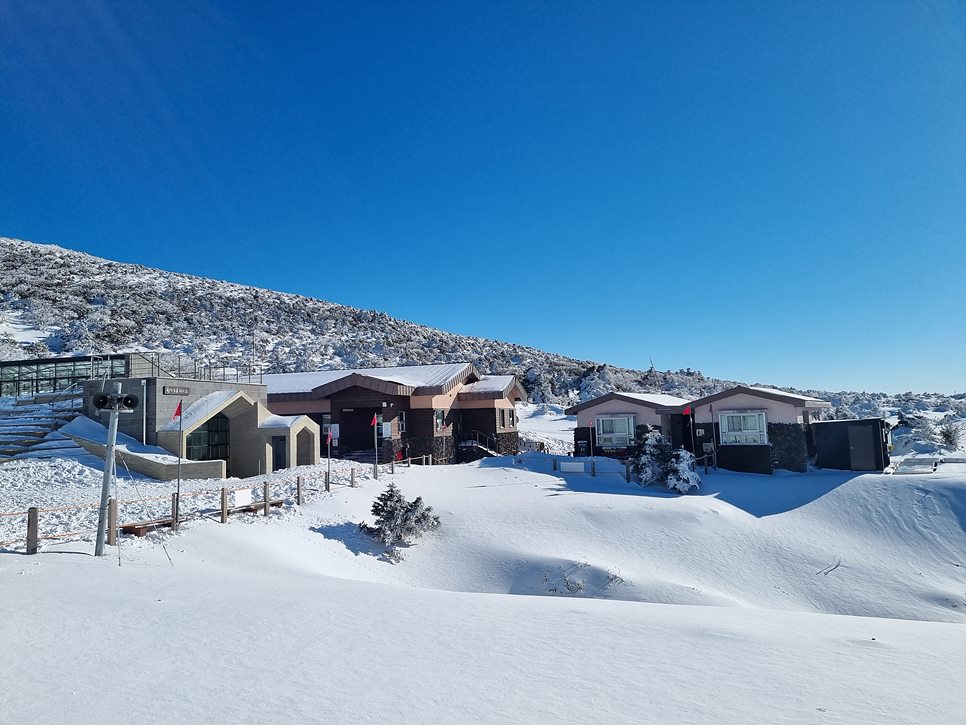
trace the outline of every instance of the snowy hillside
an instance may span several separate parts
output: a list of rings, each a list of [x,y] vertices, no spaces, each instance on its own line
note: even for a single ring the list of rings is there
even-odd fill
[[[533,402],[570,403],[614,390],[664,392],[689,399],[721,390],[735,383],[706,377],[697,371],[636,371],[590,361],[580,361],[512,343],[457,335],[399,320],[377,311],[357,309],[325,301],[110,261],[57,247],[0,237],[0,359],[141,349],[168,352],[172,368],[175,354],[197,363],[248,369],[254,328],[259,362],[266,372],[296,372],[317,369],[472,361],[485,372],[518,374]],[[966,417],[966,398],[932,394],[887,395],[872,393],[801,391],[833,402],[835,415],[847,417],[935,411]]]
[[[922,476],[859,475],[843,472],[760,476],[722,472],[708,476],[700,494],[680,497],[626,483],[617,475],[554,474],[545,455],[531,454],[461,466],[399,468],[393,478],[409,499],[421,495],[442,518],[442,527],[406,550],[398,565],[381,559],[382,547],[357,528],[385,483],[360,474],[360,488],[346,488],[348,462],[337,462],[334,492],[315,492],[307,505],[264,516],[237,515],[225,526],[210,517],[189,522],[177,533],[122,540],[119,555],[93,560],[89,541],[51,545],[37,558],[0,553],[0,606],[19,615],[0,621],[0,666],[8,673],[31,672],[0,692],[0,722],[108,722],[129,711],[171,722],[423,722],[958,723],[966,705],[958,674],[966,663],[965,463]],[[130,483],[124,495],[151,497],[172,484]],[[29,489],[56,487],[23,471],[19,505]],[[299,469],[313,487],[323,467]]]

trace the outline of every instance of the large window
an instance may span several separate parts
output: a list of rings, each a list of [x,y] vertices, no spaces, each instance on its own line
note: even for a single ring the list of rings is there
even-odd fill
[[[406,411],[399,411],[398,416],[398,427],[399,433],[405,433],[407,428]]]
[[[223,414],[219,413],[214,416],[188,435],[186,443],[186,457],[190,460],[229,460],[229,419]]]
[[[446,411],[441,409],[435,409],[434,412],[434,430],[438,432],[445,429],[445,423]]]
[[[634,416],[598,416],[596,420],[596,445],[603,447],[625,447],[633,443],[635,420]]]
[[[720,435],[721,445],[763,445],[768,443],[766,415],[764,411],[725,411],[719,414]]]

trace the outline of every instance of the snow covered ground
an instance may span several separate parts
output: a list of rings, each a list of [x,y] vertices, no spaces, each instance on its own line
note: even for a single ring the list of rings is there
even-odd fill
[[[122,541],[119,554],[95,560],[90,540],[49,545],[41,555],[0,554],[0,605],[9,614],[0,625],[0,663],[8,686],[0,689],[0,723],[115,721],[123,717],[176,722],[588,722],[959,723],[966,706],[959,674],[966,663],[966,465],[947,464],[934,474],[915,476],[860,475],[843,472],[759,476],[721,472],[707,476],[701,494],[679,497],[625,483],[618,475],[554,474],[548,455],[530,454],[467,465],[398,469],[394,479],[409,499],[421,494],[442,518],[443,527],[412,547],[395,566],[381,559],[382,547],[357,530],[389,475],[377,483],[360,467],[359,488],[346,488],[350,463],[336,463],[336,490],[267,517],[238,515],[226,525],[201,517],[178,532]],[[21,480],[18,494],[0,487],[0,510],[8,510],[8,499],[40,485],[15,463],[0,466],[0,481]],[[95,500],[97,481],[44,487]],[[312,487],[324,466],[297,469]],[[172,485],[141,481],[138,488],[167,493]]]
[[[576,416],[564,416],[564,406],[553,404],[539,404],[521,403],[516,406],[518,417],[518,430],[524,447],[531,450],[537,450],[538,444],[542,443],[546,452],[558,454],[570,454],[574,449],[573,431],[576,425]]]

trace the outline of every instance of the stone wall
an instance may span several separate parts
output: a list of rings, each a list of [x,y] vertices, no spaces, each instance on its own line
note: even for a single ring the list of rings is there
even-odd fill
[[[447,464],[455,462],[456,454],[456,447],[452,435],[444,436],[408,436],[405,442],[410,446],[409,457],[417,457],[425,455],[432,455],[434,464]]]
[[[505,432],[497,433],[496,436],[498,446],[497,451],[500,455],[513,455],[519,452],[520,448],[520,439],[518,431],[507,431]]]
[[[806,472],[807,451],[804,425],[789,423],[767,423],[768,439],[771,445],[771,462],[773,467],[799,472]]]

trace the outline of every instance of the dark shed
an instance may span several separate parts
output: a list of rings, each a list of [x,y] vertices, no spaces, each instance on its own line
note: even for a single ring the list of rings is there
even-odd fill
[[[889,427],[881,417],[868,419],[824,421],[811,423],[816,455],[815,465],[820,468],[865,471],[882,471],[889,465]]]

